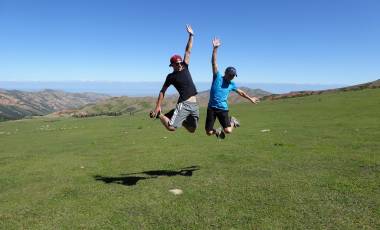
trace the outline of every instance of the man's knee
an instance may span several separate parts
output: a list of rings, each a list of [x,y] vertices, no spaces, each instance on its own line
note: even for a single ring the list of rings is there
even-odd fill
[[[194,133],[196,129],[194,128],[188,128],[188,130],[190,133]]]
[[[228,134],[232,133],[232,127],[226,127],[228,128],[224,128],[224,132]]]
[[[176,131],[176,128],[172,126],[169,125],[165,127],[168,129],[166,130],[171,131]]]
[[[214,134],[213,130],[205,130],[207,135],[210,136]]]
[[[196,131],[197,125],[196,123],[193,124],[189,123],[186,119],[182,124],[184,128],[186,128],[190,133],[194,133]]]

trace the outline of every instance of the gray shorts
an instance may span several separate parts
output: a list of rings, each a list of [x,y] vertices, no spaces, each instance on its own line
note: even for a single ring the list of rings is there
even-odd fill
[[[199,117],[199,107],[197,103],[193,102],[184,101],[182,102],[177,104],[175,109],[173,110],[172,115],[169,122],[169,125],[175,128],[177,128],[181,127],[183,123],[188,127],[197,128]]]

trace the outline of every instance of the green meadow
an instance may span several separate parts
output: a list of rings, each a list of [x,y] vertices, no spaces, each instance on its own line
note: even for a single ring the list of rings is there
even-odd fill
[[[380,88],[359,91],[343,92],[273,101],[264,101],[256,105],[245,103],[232,106],[229,112],[240,120],[241,126],[223,140],[206,136],[204,131],[205,107],[201,112],[200,128],[194,134],[189,134],[183,129],[173,132],[166,131],[157,120],[150,119],[147,114],[137,114],[133,116],[78,118],[40,118],[25,120],[0,122],[0,229],[380,229]],[[176,196],[168,191],[175,188],[181,189],[184,193]]]

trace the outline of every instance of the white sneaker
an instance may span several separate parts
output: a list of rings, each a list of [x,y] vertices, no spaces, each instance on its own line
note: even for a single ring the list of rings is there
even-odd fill
[[[225,138],[225,134],[223,130],[221,129],[223,128],[219,128],[215,130],[216,137],[219,139],[224,139]]]
[[[236,118],[232,116],[230,120],[231,120],[231,124],[232,122],[235,128],[240,127],[240,123]]]

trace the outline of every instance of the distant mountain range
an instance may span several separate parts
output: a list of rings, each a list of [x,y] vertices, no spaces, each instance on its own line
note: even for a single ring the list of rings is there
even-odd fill
[[[118,97],[112,97],[108,95],[96,93],[69,93],[57,90],[45,90],[37,92],[28,92],[16,90],[4,90],[0,89],[0,121],[4,120],[19,119],[30,116],[41,116],[50,114],[50,116],[74,116],[83,117],[101,115],[107,115],[134,114],[140,112],[146,112],[154,108],[157,97],[130,97],[126,96]],[[245,87],[240,88],[252,96],[260,97],[264,100],[272,100],[333,92],[357,90],[369,88],[376,88],[380,87],[380,79],[372,82],[357,85],[332,89],[323,90],[297,91],[280,94],[275,94],[259,89],[253,89]],[[175,106],[178,98],[178,94],[172,94],[166,96],[162,107],[163,111],[167,111]],[[199,92],[197,99],[200,106],[203,107],[207,106],[209,95],[209,90]],[[228,100],[230,104],[240,103],[247,100],[232,92]]]
[[[33,92],[37,92],[46,89],[58,90],[61,91],[74,93],[93,92],[105,94],[113,96],[121,96],[138,97],[151,96],[155,97],[161,88],[163,83],[162,81],[156,82],[140,82],[94,81],[64,81],[58,82],[50,81],[0,81],[0,88],[10,90],[16,90]],[[283,83],[261,83],[239,82],[235,82],[239,88],[244,86],[253,89],[260,89],[277,94],[291,92],[289,91],[312,90],[323,90],[348,86],[343,84],[305,84]],[[203,82],[195,81],[195,85],[199,92],[210,89],[211,82]],[[172,94],[176,93],[175,87],[169,87],[167,93]]]
[[[56,115],[68,115],[82,117],[101,115],[118,115],[127,113],[132,114],[139,112],[147,112],[155,107],[156,97],[114,97],[92,105],[88,105],[78,110],[64,111],[53,114]],[[246,92],[251,96],[259,97],[263,100],[272,100],[318,94],[341,91],[348,91],[380,87],[380,80],[375,81],[363,84],[333,89],[314,91],[298,91],[281,94],[274,94],[258,89],[252,89],[244,87],[240,88]],[[179,95],[170,95],[165,97],[162,107],[163,111],[167,111],[175,106],[178,96]],[[206,107],[209,99],[209,90],[200,92],[197,96],[197,101],[201,107]],[[229,99],[229,103],[232,104],[240,103],[247,100],[234,93],[231,93]]]
[[[50,90],[45,90],[38,92],[29,92],[14,90],[4,90],[0,89],[0,121],[3,120],[20,119],[29,116],[42,116],[56,111],[68,109],[76,109],[88,104],[93,103],[110,98],[108,95],[93,93],[67,93],[62,91]]]
[[[99,115],[109,115],[132,114],[139,112],[147,112],[155,108],[157,97],[128,97],[124,96],[122,97],[114,97],[100,102],[95,104],[91,104],[84,107],[78,110],[59,111],[53,114],[61,116],[68,115],[80,117],[83,117]],[[178,99],[178,94],[173,94],[165,96],[162,106],[162,110],[167,112],[169,110],[175,107],[175,105]],[[198,104],[202,107],[206,107],[208,103],[210,90],[198,92],[197,99]],[[241,87],[241,89],[247,93],[251,96],[255,96],[260,97],[271,95],[271,93],[264,91],[260,89],[252,89],[244,87]],[[229,99],[229,103],[232,104],[240,103],[247,100],[241,97],[235,93],[231,93]]]

